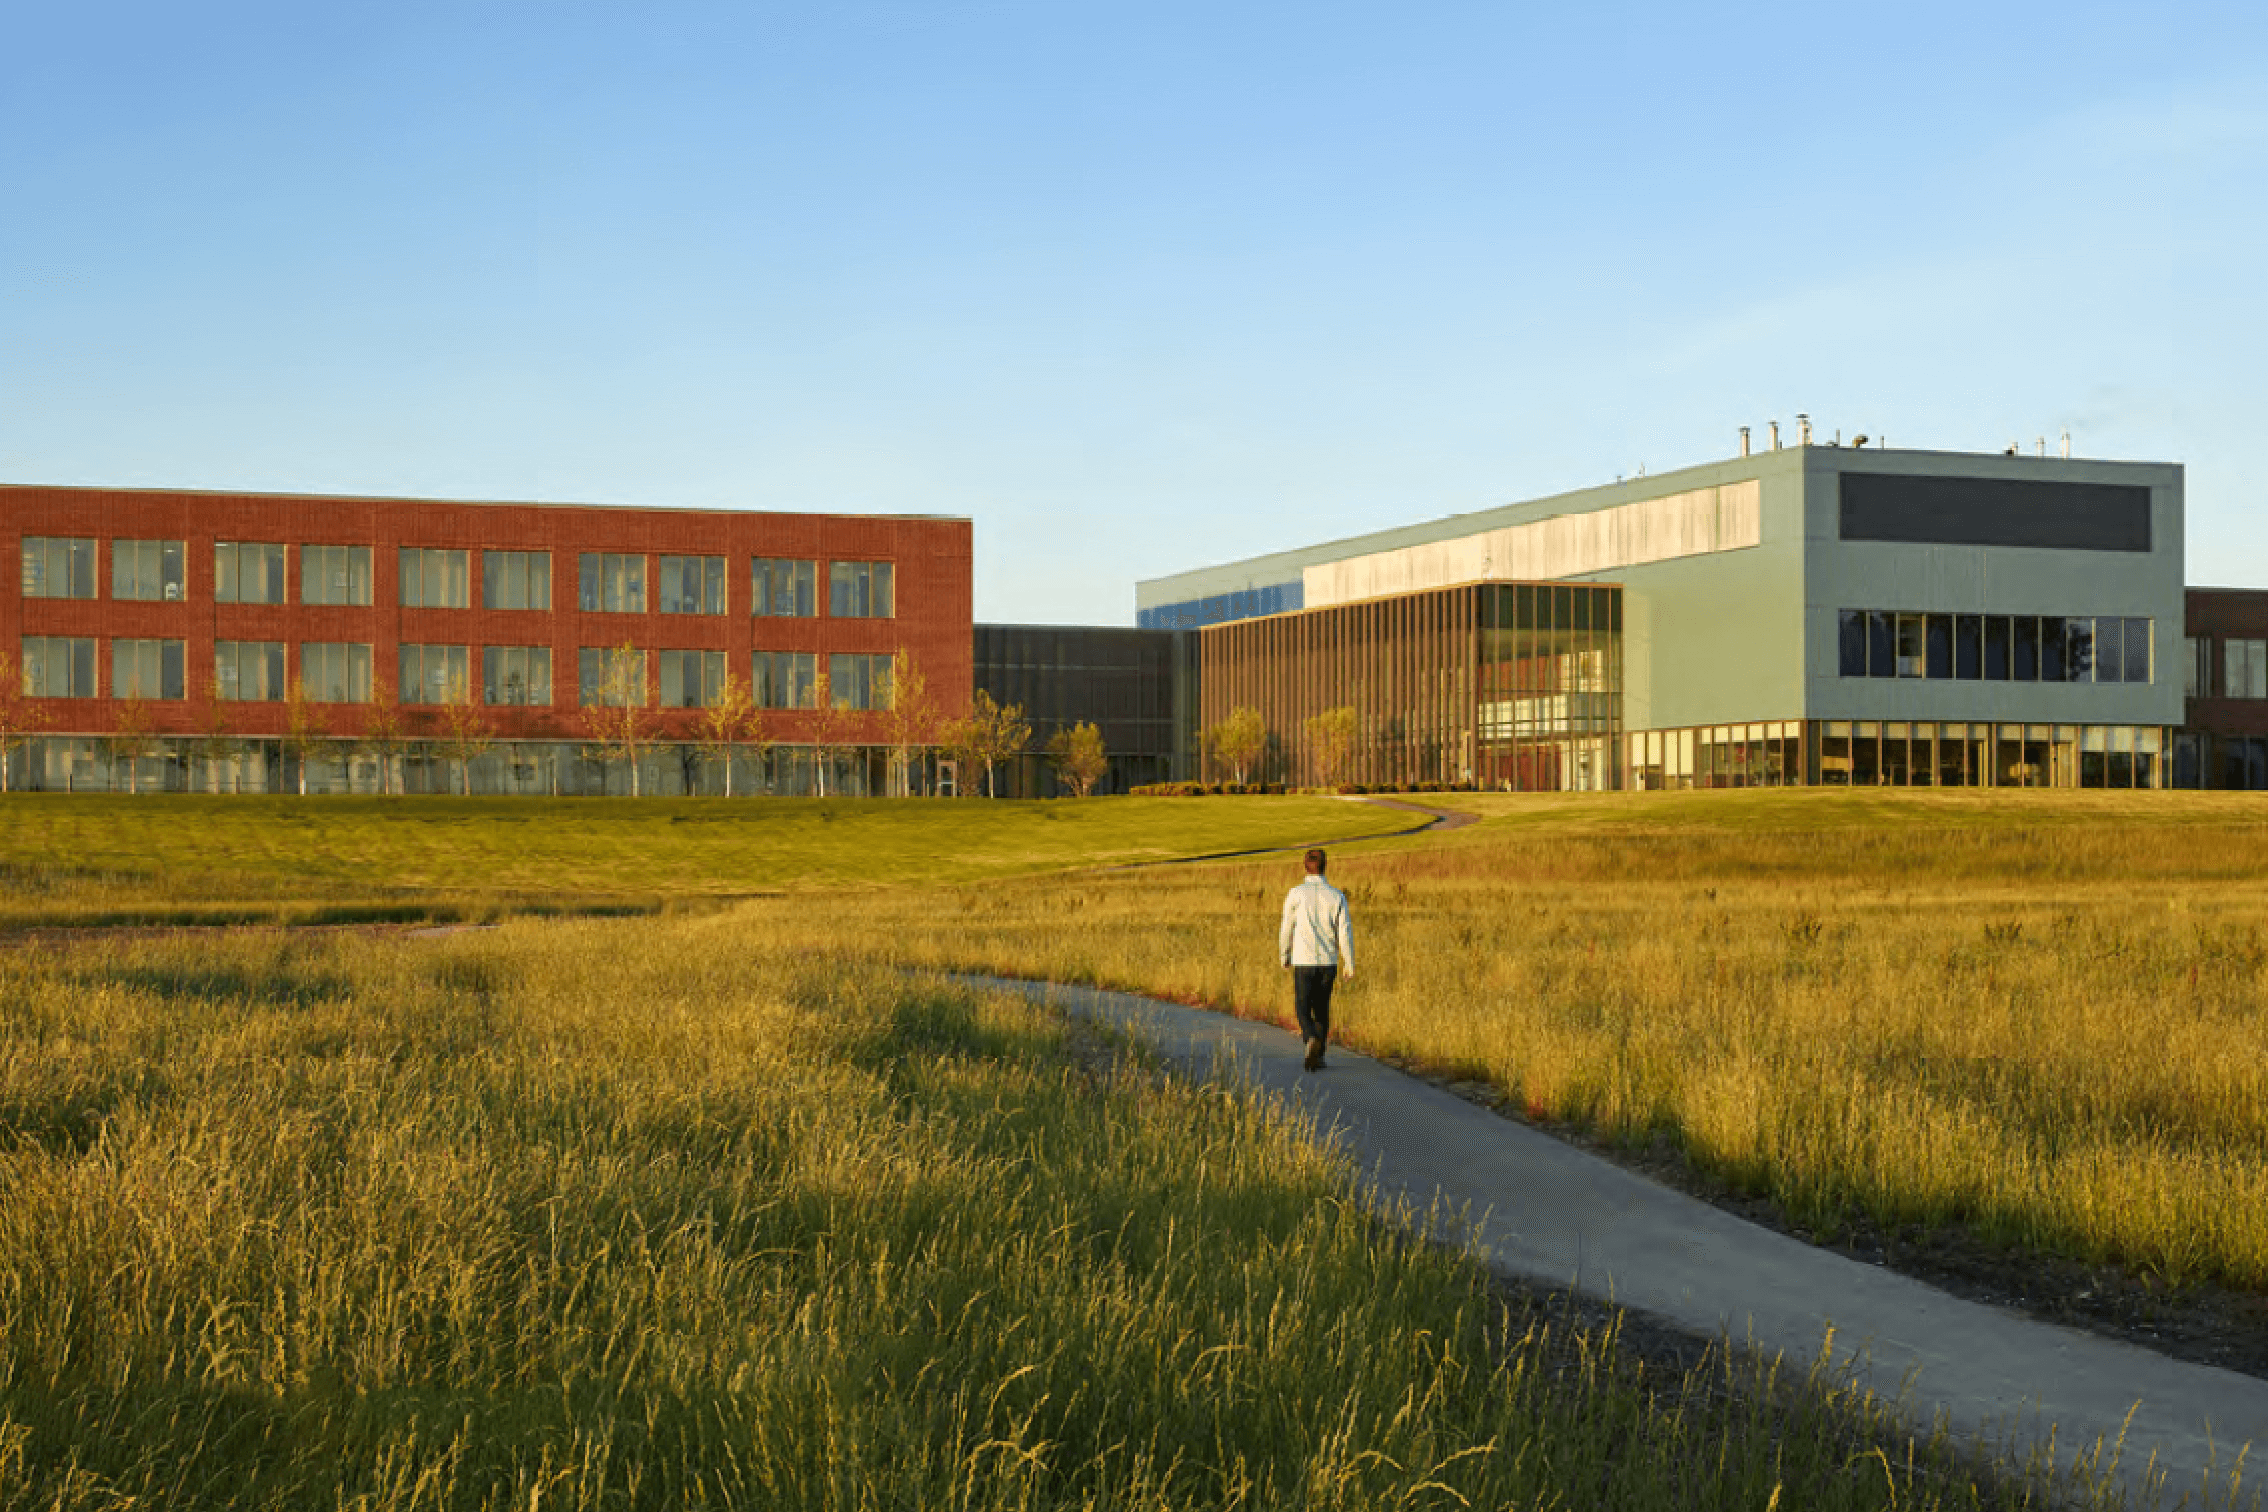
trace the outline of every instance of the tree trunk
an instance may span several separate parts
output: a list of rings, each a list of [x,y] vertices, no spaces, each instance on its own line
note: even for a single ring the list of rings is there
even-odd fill
[[[733,796],[733,758],[732,749],[728,744],[724,756],[724,795],[729,801]]]

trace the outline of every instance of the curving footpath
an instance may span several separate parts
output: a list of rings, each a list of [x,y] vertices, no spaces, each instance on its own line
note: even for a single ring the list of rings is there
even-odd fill
[[[1876,1392],[1902,1398],[1919,1419],[1941,1411],[1957,1432],[2020,1448],[2052,1436],[2063,1464],[2087,1444],[2124,1442],[2118,1468],[2140,1505],[2153,1463],[2164,1473],[2164,1505],[2198,1496],[2209,1485],[2217,1506],[2244,1445],[2268,1446],[2268,1383],[1955,1298],[1930,1286],[1760,1228],[1339,1046],[1323,1074],[1303,1076],[1297,1041],[1281,1029],[1129,994],[966,975],[966,985],[1013,991],[1137,1033],[1194,1075],[1227,1064],[1265,1091],[1307,1109],[1374,1177],[1382,1201],[1406,1200],[1422,1211],[1440,1199],[1473,1215],[1471,1244],[1499,1272],[1554,1287],[1568,1287],[1709,1336],[1722,1333],[1805,1364],[1827,1349]]]

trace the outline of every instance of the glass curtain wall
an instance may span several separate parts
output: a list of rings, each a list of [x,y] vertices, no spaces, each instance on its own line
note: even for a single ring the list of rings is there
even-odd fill
[[[1620,588],[1608,584],[1488,584],[1468,585],[1207,627],[1201,633],[1202,724],[1209,729],[1243,706],[1259,710],[1269,739],[1254,780],[1304,785],[1466,783],[1528,792],[1619,786]],[[1225,775],[1216,757],[1207,772],[1214,781]]]

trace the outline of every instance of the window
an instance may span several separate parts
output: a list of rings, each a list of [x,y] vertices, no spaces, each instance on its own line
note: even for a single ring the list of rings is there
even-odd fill
[[[403,704],[445,704],[463,701],[470,697],[468,650],[464,645],[422,645],[402,644],[399,649],[399,701]]]
[[[2190,698],[2205,696],[2212,686],[2210,648],[2210,640],[2200,637],[2185,637],[2183,662],[2184,696]]]
[[[509,647],[489,646],[483,652],[483,681],[485,702],[493,706],[549,706],[552,701],[550,649],[543,647]]]
[[[2153,679],[2153,667],[2151,621],[2145,617],[2127,617],[2123,619],[2124,667],[2124,681],[2130,683],[2150,683]]]
[[[830,564],[830,617],[890,618],[894,616],[893,564],[888,562],[837,562]]]
[[[1962,680],[1980,680],[1983,675],[1982,640],[1983,634],[1983,617],[1979,615],[1965,614],[1954,617],[1954,676]]]
[[[300,650],[300,676],[305,696],[314,702],[337,704],[360,704],[370,702],[372,681],[372,647],[367,644],[345,643],[302,643]]]
[[[725,614],[724,557],[662,556],[660,560],[659,609],[663,614],[692,614],[721,615]]]
[[[173,541],[138,541],[120,540],[112,542],[113,580],[112,598],[122,601],[179,601],[185,597],[185,542]]]
[[[1918,678],[1925,675],[1925,617],[1918,614],[1898,614],[1896,618],[1895,676],[1902,678]]]
[[[579,703],[586,707],[642,707],[646,705],[646,659],[642,649],[619,648],[582,648],[579,652]]]
[[[2223,642],[2224,696],[2231,698],[2259,699],[2268,698],[2268,639],[2228,639]]]
[[[771,709],[799,709],[812,707],[816,670],[814,653],[757,651],[753,654],[751,688],[753,701],[760,707]]]
[[[252,642],[220,641],[215,644],[215,678],[221,699],[229,701],[282,701],[285,694],[285,670],[284,647],[281,642]]]
[[[483,550],[483,607],[489,609],[549,611],[551,607],[551,560],[549,552],[516,552]]]
[[[683,650],[665,650],[660,653],[660,702],[663,707],[710,707],[719,701],[726,670],[725,653]]]
[[[2011,622],[2008,616],[1990,615],[1984,619],[1984,679],[1992,681],[2010,680],[2012,667]]]
[[[470,606],[468,551],[419,548],[402,548],[400,552],[400,602],[402,607],[423,608],[466,608]]]
[[[829,694],[834,706],[856,710],[883,710],[891,707],[891,656],[884,655],[848,654],[836,653],[829,657]]]
[[[22,594],[28,598],[95,599],[95,578],[96,542],[92,539],[25,537],[22,542]]]
[[[221,603],[278,604],[285,602],[285,549],[279,544],[235,543],[216,543],[216,601]]]
[[[369,606],[373,601],[371,548],[366,546],[304,545],[301,549],[302,577],[301,603],[306,605]]]
[[[753,562],[753,615],[770,617],[812,617],[816,615],[815,596],[816,562],[805,560],[755,558]]]
[[[120,639],[112,641],[113,661],[111,685],[112,697],[148,700],[179,700],[184,698],[184,642],[180,640],[148,640]]]
[[[2013,680],[2023,682],[2035,682],[2040,680],[2041,656],[2039,621],[2036,616],[2015,616],[2012,621],[2012,640],[2014,649]]]
[[[1838,664],[1841,676],[2036,682],[2149,683],[2152,679],[2152,621],[2145,617],[2052,617],[1844,610],[1838,614]],[[2268,677],[2268,655],[2261,656],[2261,673],[2252,673],[2249,659],[2228,674],[2230,688]],[[2191,650],[2188,675],[2200,687],[2211,686],[2205,651]],[[2257,696],[2268,698],[2268,681]]]
[[[1847,678],[1862,678],[1867,676],[1867,615],[1865,611],[1843,610],[1839,612],[1838,633],[1840,675]]]
[[[645,559],[642,555],[584,553],[579,558],[579,608],[586,612],[646,613]]]
[[[58,698],[91,698],[96,696],[95,641],[91,638],[27,637],[22,641],[24,690],[28,696]]]
[[[2072,682],[2094,682],[2095,628],[2092,618],[2068,618],[2063,621],[2065,680]]]

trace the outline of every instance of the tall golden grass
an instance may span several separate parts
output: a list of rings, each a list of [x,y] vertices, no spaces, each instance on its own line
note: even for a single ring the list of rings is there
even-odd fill
[[[1355,902],[1360,972],[1339,997],[1338,1027],[1352,1045],[1495,1083],[1535,1117],[1574,1122],[1637,1146],[1670,1140],[1703,1169],[1775,1200],[1794,1221],[1831,1230],[1856,1213],[1895,1226],[1959,1225],[2009,1245],[2122,1264],[2168,1278],[2268,1288],[2268,831],[2245,794],[2175,805],[2159,815],[2078,795],[2026,806],[1925,795],[1905,804],[1865,795],[1736,795],[1657,806],[1490,802],[1492,822],[1421,843],[1347,850],[1331,871]],[[877,899],[864,921],[885,952],[937,965],[1105,983],[1286,1021],[1290,992],[1273,954],[1277,902],[1297,863],[1273,862]]]
[[[0,954],[0,1508],[809,1508],[1935,1507],[2040,1505],[2037,1482],[1978,1483],[1940,1441],[1908,1442],[1833,1383],[1730,1365],[1644,1381],[1612,1366],[1612,1340],[1500,1305],[1469,1260],[1374,1218],[1348,1165],[1282,1112],[1231,1085],[1191,1086],[1082,1053],[1040,1009],[817,954],[856,935],[879,957],[868,919],[841,909],[635,921],[517,924],[443,939],[240,932]],[[966,897],[952,915],[1000,932],[1028,925],[1041,894]],[[1257,881],[1180,883],[1216,903],[1208,938],[1248,911]],[[1093,912],[1131,928],[1147,886],[1090,885]],[[888,916],[902,929],[931,903],[910,898]]]

